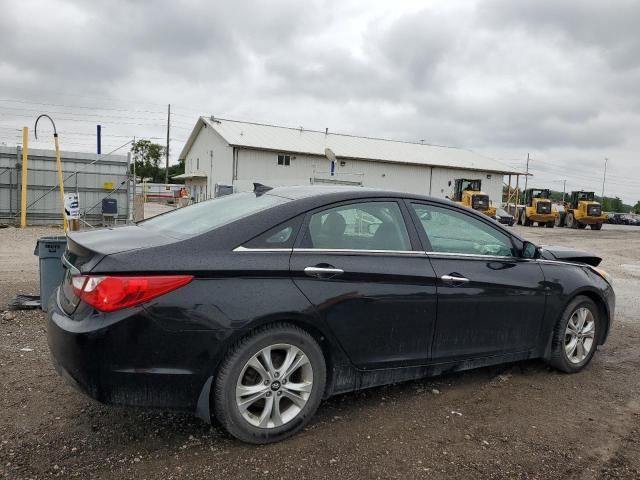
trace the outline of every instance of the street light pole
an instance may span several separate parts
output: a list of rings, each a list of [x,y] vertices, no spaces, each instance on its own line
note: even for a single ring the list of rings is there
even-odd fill
[[[605,158],[605,162],[603,178],[602,194],[601,197],[603,203],[604,201],[605,184],[606,180],[606,172],[607,168],[608,158]]]

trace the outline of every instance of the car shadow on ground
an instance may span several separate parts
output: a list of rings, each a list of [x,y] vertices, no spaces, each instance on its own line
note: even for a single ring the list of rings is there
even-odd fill
[[[476,369],[390,385],[337,395],[322,402],[316,414],[305,430],[321,432],[337,421],[350,417],[366,417],[372,411],[389,401],[401,404],[414,401],[425,402],[434,401],[446,394],[453,402],[492,384],[510,381],[514,377],[531,377],[554,374],[548,366],[538,359]],[[127,444],[139,444],[143,441],[146,449],[174,444],[180,449],[200,445],[228,447],[239,442],[229,436],[215,420],[210,425],[186,412],[171,412],[130,407],[106,406],[92,401],[88,407],[77,413],[76,421],[79,428],[99,435],[106,444],[123,447]]]

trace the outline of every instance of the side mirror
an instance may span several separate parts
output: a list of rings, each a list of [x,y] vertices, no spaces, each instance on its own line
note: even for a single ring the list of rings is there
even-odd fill
[[[534,244],[528,241],[525,241],[523,246],[522,253],[522,258],[535,259],[540,257],[540,248]]]

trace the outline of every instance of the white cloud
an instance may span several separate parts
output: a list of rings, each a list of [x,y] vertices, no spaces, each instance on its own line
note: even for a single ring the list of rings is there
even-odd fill
[[[64,108],[0,102],[0,137],[32,120],[27,109],[59,111],[62,140],[75,149],[89,148],[94,125],[99,120],[110,135],[163,136],[164,103],[172,103],[174,112],[174,158],[199,113],[315,128],[463,146],[520,166],[531,152],[534,184],[555,186],[562,175],[569,178],[568,188],[589,188],[600,192],[603,157],[610,157],[608,192],[634,203],[638,198],[633,168],[640,141],[635,138],[640,125],[640,41],[635,23],[640,16],[640,4],[634,1],[569,0],[565,2],[493,0],[444,2],[327,1],[187,2],[55,2],[29,0],[6,5],[0,20],[0,41],[4,47],[0,65],[1,98],[68,105]],[[114,145],[124,137],[113,136],[110,140]],[[102,110],[98,107],[118,108],[125,111]]]

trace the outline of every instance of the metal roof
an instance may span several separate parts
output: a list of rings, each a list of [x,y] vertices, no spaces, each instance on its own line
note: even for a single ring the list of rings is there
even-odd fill
[[[338,159],[358,159],[439,167],[465,169],[510,174],[521,173],[492,159],[462,148],[358,136],[336,133],[247,122],[211,117],[200,117],[181,153],[179,158],[184,159],[203,126],[210,127],[222,137],[230,146],[279,152],[325,156],[325,149],[330,148]]]

